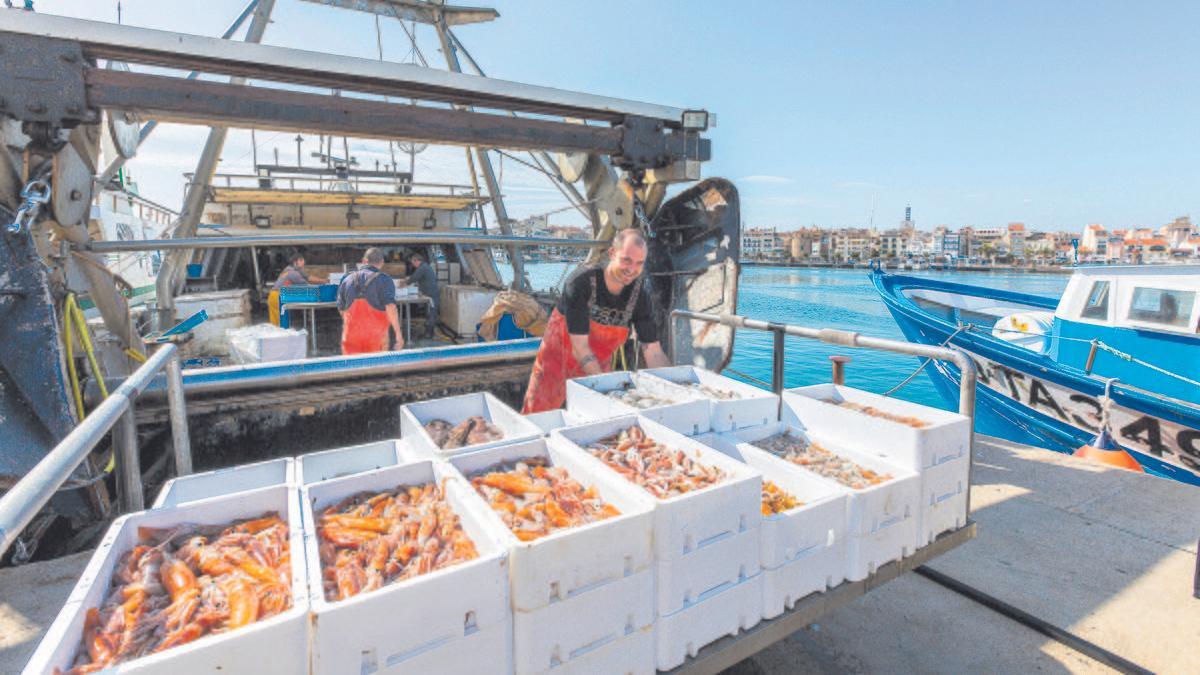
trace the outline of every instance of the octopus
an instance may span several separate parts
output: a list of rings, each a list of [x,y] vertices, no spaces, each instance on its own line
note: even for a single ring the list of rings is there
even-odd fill
[[[727,475],[722,469],[704,464],[691,453],[671,448],[648,437],[640,426],[635,425],[591,444],[585,449],[630,481],[638,485],[659,499],[668,499],[713,485],[725,479]]]
[[[929,422],[923,420],[916,417],[899,415],[885,411],[875,407],[847,400],[844,400],[833,404],[835,405],[861,413],[866,415],[883,419],[915,428],[923,428],[929,426]]]
[[[550,466],[544,458],[530,458],[508,465],[496,466],[471,478],[471,484],[496,512],[517,538],[523,541],[531,541],[560,530],[599,521],[619,515],[621,511],[603,500],[592,486],[586,488],[561,467]]]
[[[434,419],[424,425],[425,430],[437,446],[442,449],[455,449],[477,444],[503,439],[505,435],[501,429],[481,416],[472,416],[457,425],[452,425],[448,421],[441,419]]]
[[[479,557],[475,544],[463,529],[459,517],[444,498],[444,488],[431,482],[413,486],[402,486],[390,491],[359,493],[323,510],[317,519],[318,549],[324,593],[328,601],[337,601]]]
[[[762,483],[762,515],[767,516],[781,513],[805,504],[770,480],[764,479]]]
[[[849,488],[859,490],[883,483],[894,478],[891,474],[881,474],[842,457],[818,444],[784,433],[751,443],[755,446],[820,475],[833,480]]]
[[[112,575],[110,588],[102,605],[87,609],[80,648],[68,673],[91,673],[193,641],[210,634],[223,633],[255,623],[292,608],[290,548],[288,526],[276,513],[270,513],[224,526],[183,525],[170,530],[140,529],[139,543],[120,557]]]

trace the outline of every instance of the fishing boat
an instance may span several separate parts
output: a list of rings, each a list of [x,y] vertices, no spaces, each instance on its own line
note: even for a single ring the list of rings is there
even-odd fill
[[[977,429],[986,433],[1070,453],[1093,443],[1103,430],[1148,473],[1200,486],[1200,265],[1163,266],[1088,266],[1075,268],[1061,299],[872,270],[871,281],[907,339],[914,342],[959,347],[970,355],[979,370]],[[942,397],[957,403],[958,369],[939,362],[926,370]]]

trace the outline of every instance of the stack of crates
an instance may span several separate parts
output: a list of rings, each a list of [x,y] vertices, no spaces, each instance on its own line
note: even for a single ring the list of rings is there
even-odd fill
[[[848,448],[880,457],[889,462],[919,473],[920,489],[918,519],[914,546],[919,548],[927,545],[941,533],[966,525],[971,421],[963,415],[886,397],[845,386],[823,384],[789,390],[784,393],[784,418],[800,426],[819,424],[823,434]],[[837,405],[844,401],[870,406],[883,413],[923,424],[917,427],[882,417],[869,415]]]
[[[621,514],[595,522],[562,529],[530,541],[520,541],[486,502],[475,492],[487,513],[489,526],[499,534],[509,552],[510,597],[513,619],[514,669],[516,673],[652,673],[654,669],[654,577],[652,543],[652,507],[634,485],[599,469],[582,454],[548,444],[541,438],[449,458],[449,462],[469,481],[494,469],[509,470],[518,461],[532,460],[563,469],[585,488],[594,488],[602,500],[619,510]]]
[[[624,477],[586,450],[592,443],[638,425],[648,438],[682,451],[704,465],[721,469],[726,476],[719,483],[674,497],[659,499],[640,488],[638,496],[653,509],[653,536],[656,577],[656,667],[664,671],[681,665],[688,656],[694,656],[702,647],[726,635],[734,635],[759,623],[762,615],[762,578],[760,571],[761,476],[757,471],[643,416],[630,415],[554,431],[549,440],[571,452],[585,453],[581,460],[624,481]]]

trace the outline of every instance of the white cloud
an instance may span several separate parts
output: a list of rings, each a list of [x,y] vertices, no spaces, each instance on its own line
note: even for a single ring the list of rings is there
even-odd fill
[[[786,177],[773,175],[750,175],[738,179],[738,182],[743,183],[770,184],[777,185],[788,184],[794,182],[792,179]]]

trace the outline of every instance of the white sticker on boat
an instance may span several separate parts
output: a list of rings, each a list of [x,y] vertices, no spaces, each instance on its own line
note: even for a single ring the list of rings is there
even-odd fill
[[[1012,368],[971,353],[978,369],[979,383],[999,395],[1089,433],[1098,433],[1100,424],[1101,404],[1098,398]],[[1125,447],[1147,454],[1196,474],[1200,474],[1200,431],[1115,404],[1110,408],[1110,427],[1115,439]]]

